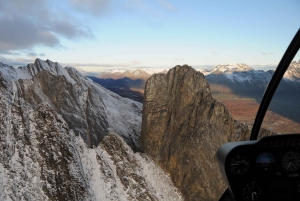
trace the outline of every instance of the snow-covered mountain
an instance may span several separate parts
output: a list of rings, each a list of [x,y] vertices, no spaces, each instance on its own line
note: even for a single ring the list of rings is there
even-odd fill
[[[113,200],[115,201],[124,200],[182,200],[181,196],[173,185],[169,177],[159,168],[145,155],[138,153],[134,153],[130,147],[116,134],[111,134],[105,137],[99,146],[89,149],[80,136],[75,136],[73,130],[69,129],[62,116],[55,112],[51,106],[47,104],[41,104],[34,109],[24,101],[20,100],[5,108],[2,103],[0,116],[1,120],[0,141],[0,201],[25,200],[49,201],[54,200],[91,201]],[[10,109],[8,114],[4,109]]]
[[[64,119],[68,124],[69,128],[73,130],[76,135],[80,135],[89,146],[96,145],[110,132],[114,132],[122,136],[129,145],[136,148],[138,147],[138,138],[140,130],[142,104],[129,99],[125,99],[93,82],[93,81],[83,75],[74,68],[70,67],[63,68],[60,64],[48,60],[44,61],[38,59],[33,63],[23,67],[15,68],[9,66],[2,63],[0,65],[0,74],[2,82],[5,87],[0,89],[2,93],[0,95],[2,101],[7,105],[12,104],[17,101],[23,100],[30,104],[33,108],[42,103],[47,103],[53,107]]]
[[[214,68],[210,71],[207,71],[206,75],[204,76],[209,77],[214,77],[220,79],[227,79],[227,80],[235,83],[244,82],[268,82],[271,78],[273,74],[273,71],[254,70],[252,68],[245,64],[230,64],[228,65],[219,65]]]
[[[237,64],[219,65],[214,68],[210,70],[205,69],[200,71],[201,72],[206,76],[211,75],[221,75],[227,78],[229,81],[237,83],[248,82],[269,82],[274,72],[273,70],[266,71],[260,70],[255,70],[247,65],[242,63]],[[295,81],[300,82],[300,59],[298,62],[294,61],[291,63],[289,67],[284,76],[285,81]]]
[[[109,200],[182,200],[181,195],[173,185],[169,177],[145,155],[140,153],[134,153],[128,144],[133,148],[138,148],[141,123],[141,113],[142,105],[137,102],[123,98],[109,91],[85,77],[75,69],[71,67],[64,68],[57,63],[37,59],[34,63],[16,69],[0,62],[0,201],[25,200],[49,201],[53,200],[96,201]]]
[[[100,78],[107,78],[120,79],[126,77],[132,79],[143,79],[145,80],[149,78],[152,74],[157,73],[165,73],[168,71],[165,69],[155,69],[137,68],[139,69],[131,70],[114,70],[105,72],[101,74]]]
[[[215,67],[214,69],[205,71],[205,76],[210,84],[213,93],[226,93],[226,91],[229,93],[248,97],[257,98],[261,98],[266,88],[274,73],[273,70],[266,71],[260,70],[255,70],[248,66],[244,64],[237,64],[233,65],[220,65]],[[293,61],[290,66],[286,72],[275,94],[277,98],[285,96],[294,97],[295,93],[300,86],[300,62]]]
[[[243,63],[238,63],[236,64],[219,65],[217,66],[213,69],[212,69],[211,73],[212,73],[216,71],[220,71],[224,73],[225,72],[238,72],[249,71],[253,70],[252,68],[247,65]]]
[[[300,59],[298,62],[294,61],[291,63],[288,69],[285,73],[284,78],[288,81],[293,81],[300,82]]]

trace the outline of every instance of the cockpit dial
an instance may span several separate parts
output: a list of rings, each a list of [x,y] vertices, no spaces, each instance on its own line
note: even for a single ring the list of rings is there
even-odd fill
[[[246,183],[242,189],[242,191],[243,197],[245,201],[256,201],[260,200],[261,195],[262,191],[260,186],[255,181],[251,181],[251,182]]]
[[[237,154],[231,159],[230,164],[230,169],[232,173],[237,174],[243,174],[247,172],[249,170],[250,166],[250,162],[249,158],[245,155],[241,154]]]
[[[296,151],[288,151],[290,152],[286,152],[283,157],[281,163],[283,168],[288,171],[295,171],[299,169],[300,167],[300,153]]]

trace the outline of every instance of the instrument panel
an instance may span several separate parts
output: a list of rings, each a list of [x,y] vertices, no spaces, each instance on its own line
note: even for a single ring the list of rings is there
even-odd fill
[[[292,134],[290,135],[278,135],[265,137],[256,141],[232,142],[227,143],[220,147],[217,153],[217,158],[220,169],[227,183],[232,194],[236,201],[274,201],[278,200],[300,201],[300,134]]]

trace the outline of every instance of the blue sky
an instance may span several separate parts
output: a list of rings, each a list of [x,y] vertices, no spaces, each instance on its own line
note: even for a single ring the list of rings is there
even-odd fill
[[[67,65],[81,68],[87,71],[102,71],[107,69],[144,67],[167,68],[183,64],[188,64],[194,67],[212,67],[219,64],[238,63],[245,63],[253,67],[264,66],[269,67],[276,66],[294,35],[300,27],[300,0],[253,0],[249,1],[225,0],[188,0],[184,1],[174,0],[67,0],[29,0],[25,2],[21,0],[11,0],[9,1],[0,1],[0,61],[13,65],[24,65],[29,62],[33,62],[35,58],[48,59]],[[300,60],[300,52],[295,59]]]

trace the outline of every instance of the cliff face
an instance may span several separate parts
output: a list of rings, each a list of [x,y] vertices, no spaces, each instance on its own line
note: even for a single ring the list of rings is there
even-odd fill
[[[218,200],[225,189],[225,185],[219,171],[215,156],[217,149],[223,144],[229,141],[238,141],[248,139],[250,132],[246,125],[240,123],[235,121],[224,105],[213,99],[209,86],[202,73],[198,72],[186,65],[173,67],[167,74],[156,74],[150,77],[146,83],[144,104],[142,120],[141,149],[165,170],[169,173],[176,187],[180,189],[186,200],[194,200],[213,201]]]

